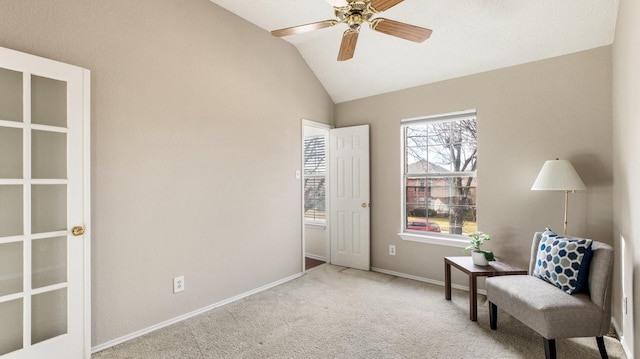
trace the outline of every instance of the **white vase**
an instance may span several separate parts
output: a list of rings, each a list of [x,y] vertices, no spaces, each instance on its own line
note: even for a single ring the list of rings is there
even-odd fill
[[[470,254],[472,254],[472,259],[474,264],[480,266],[486,266],[489,264],[484,255],[484,253],[475,251],[474,251]]]

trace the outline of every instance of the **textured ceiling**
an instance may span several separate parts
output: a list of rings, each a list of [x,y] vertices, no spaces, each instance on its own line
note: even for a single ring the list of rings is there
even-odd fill
[[[378,16],[432,29],[434,34],[424,43],[415,43],[376,32],[363,25],[353,59],[342,62],[335,61],[346,24],[282,38],[296,46],[301,55],[326,89],[335,103],[343,102],[420,85],[562,55],[611,44],[613,42],[618,5],[618,0],[406,0]],[[324,0],[210,0],[216,4],[268,31],[325,20],[333,18],[333,8]]]

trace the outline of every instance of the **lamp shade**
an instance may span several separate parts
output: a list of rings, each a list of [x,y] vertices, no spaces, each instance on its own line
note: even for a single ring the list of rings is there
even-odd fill
[[[569,161],[557,159],[546,161],[540,171],[531,189],[532,190],[549,190],[568,191],[585,190],[586,188],[576,171]]]

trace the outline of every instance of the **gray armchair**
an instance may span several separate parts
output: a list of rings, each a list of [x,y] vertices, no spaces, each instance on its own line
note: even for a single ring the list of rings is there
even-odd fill
[[[489,302],[490,326],[492,330],[497,330],[497,308],[503,310],[538,333],[543,337],[546,359],[556,359],[555,340],[561,338],[584,337],[596,337],[601,357],[608,358],[603,337],[610,330],[611,314],[611,292],[614,256],[612,247],[604,243],[593,241],[591,262],[589,266],[586,289],[578,293],[570,295],[553,285],[532,275],[537,262],[537,254],[542,235],[540,232],[534,234],[528,275],[493,277],[486,279],[487,298]]]

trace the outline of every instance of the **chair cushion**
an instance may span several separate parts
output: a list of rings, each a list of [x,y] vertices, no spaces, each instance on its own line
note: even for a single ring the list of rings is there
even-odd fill
[[[527,275],[515,275],[511,276],[499,276],[486,279],[487,299],[547,339],[577,337],[600,336],[603,313],[602,309],[592,302],[587,293],[581,293],[570,295],[550,284],[535,277]]]
[[[579,293],[586,281],[589,269],[589,264],[592,253],[592,240],[580,238],[570,238],[560,236],[548,229],[543,232],[538,249],[536,263],[534,269],[533,275],[554,285],[569,294]]]

